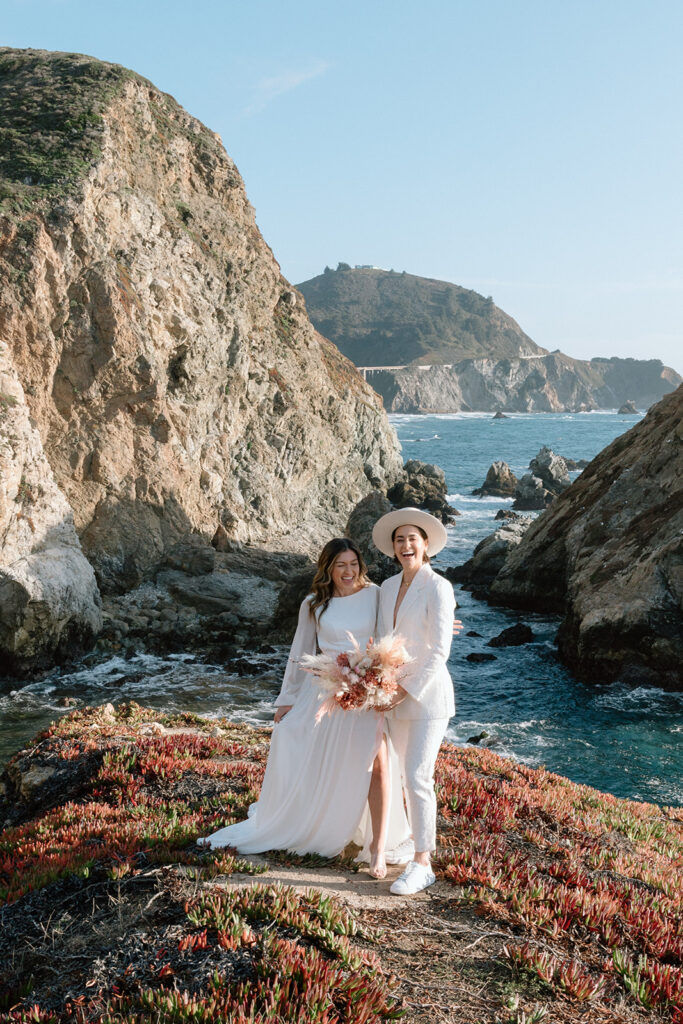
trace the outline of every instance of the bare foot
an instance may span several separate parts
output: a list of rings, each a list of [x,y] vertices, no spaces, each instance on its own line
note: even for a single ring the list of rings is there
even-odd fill
[[[371,858],[370,862],[369,873],[373,878],[382,880],[380,879],[386,878],[387,870],[384,851],[380,852],[371,853]]]

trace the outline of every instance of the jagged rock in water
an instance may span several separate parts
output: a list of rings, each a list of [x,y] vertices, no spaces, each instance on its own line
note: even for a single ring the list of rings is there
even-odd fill
[[[38,432],[29,415],[22,387],[12,364],[8,344],[0,342],[0,538],[0,659],[2,670],[21,673],[45,666],[91,644],[102,625],[100,597],[92,568],[82,553],[69,506],[55,481]]]
[[[514,495],[518,482],[517,478],[505,461],[495,461],[489,468],[483,485],[473,491],[473,495],[486,496],[509,497]]]
[[[508,419],[511,417],[506,416],[501,410],[497,410],[492,419],[497,420]]]
[[[569,472],[576,471],[582,471],[589,464],[589,460],[583,459],[575,460],[566,456],[562,456]]]
[[[556,455],[549,447],[545,446],[540,449],[538,454],[530,461],[529,468],[533,475],[539,478],[548,491],[555,495],[562,493],[571,484],[566,463],[562,456]]]
[[[488,641],[487,646],[495,647],[514,646],[519,646],[533,641],[534,637],[534,633],[528,625],[521,623],[516,624],[503,630],[495,637]]]
[[[581,678],[597,683],[621,678],[683,689],[683,617],[683,386],[657,404],[636,425],[605,448],[573,483],[531,527],[502,567],[490,590],[495,601],[515,607],[558,612],[565,616],[557,639],[561,656]]]
[[[103,590],[132,588],[162,565],[169,550],[191,533],[224,552],[233,541],[311,554],[342,528],[350,510],[374,485],[389,488],[402,473],[399,445],[376,395],[339,351],[316,331],[259,232],[239,174],[218,137],[145,79],[120,67],[79,55],[0,49],[0,95],[3,123],[13,143],[0,157],[3,199],[0,204],[0,315],[12,365],[26,393],[18,401],[35,423],[50,470]]]
[[[520,479],[515,490],[514,509],[525,511],[544,509],[553,499],[571,484],[566,463],[562,456],[558,456],[545,445],[529,464],[530,472]]]
[[[519,513],[507,508],[505,509],[499,509],[494,516],[494,521],[505,520],[516,521],[525,518]]]
[[[467,589],[488,587],[496,577],[506,560],[511,550],[519,544],[533,520],[529,517],[519,517],[516,521],[506,522],[493,533],[486,537],[475,547],[472,557],[461,566],[446,569],[445,574],[451,582],[461,583]]]
[[[530,473],[526,473],[518,482],[515,492],[515,499],[512,509],[524,511],[542,510],[553,501],[554,494],[545,487],[541,479]]]
[[[472,736],[467,739],[466,743],[475,745],[479,743],[490,735],[487,731],[483,731],[478,734]]]
[[[621,405],[621,406],[618,410],[618,414],[625,415],[638,414],[638,410],[634,402],[629,399]]]
[[[447,501],[447,490],[444,470],[439,467],[416,460],[410,460],[405,463],[403,476],[387,493],[387,497],[395,508],[416,507],[425,509],[445,523],[450,523],[453,517],[459,514]]]

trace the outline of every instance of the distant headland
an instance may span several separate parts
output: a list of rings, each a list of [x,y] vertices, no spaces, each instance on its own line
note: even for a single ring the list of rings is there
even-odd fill
[[[580,361],[555,350],[551,352],[535,343],[514,320],[494,303],[493,298],[451,283],[364,265],[339,264],[335,271],[326,266],[324,273],[297,286],[305,298],[309,315],[315,327],[362,370],[367,381],[382,396],[387,411],[409,413],[474,411],[571,412],[620,407],[629,401],[644,410],[677,387],[683,377],[657,359],[602,357]]]

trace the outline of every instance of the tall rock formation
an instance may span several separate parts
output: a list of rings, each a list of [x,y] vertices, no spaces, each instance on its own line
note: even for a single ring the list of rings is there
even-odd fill
[[[2,561],[0,571],[0,670],[19,672],[27,665],[35,667],[49,664],[60,652],[88,646],[101,627],[100,597],[92,568],[82,553],[67,501],[55,482],[37,431],[30,418],[21,385],[11,364],[7,345],[0,341],[0,536],[2,540]]]
[[[0,49],[0,339],[6,343],[8,364],[22,386],[15,399],[30,418],[44,455],[45,477],[55,482],[102,589],[119,590],[134,585],[159,563],[170,546],[189,532],[224,545],[233,539],[274,549],[309,552],[342,527],[351,508],[374,486],[389,487],[401,472],[399,446],[378,398],[343,355],[313,329],[300,296],[290,287],[258,229],[239,174],[218,137],[145,79],[121,67],[79,55]],[[21,552],[12,548],[0,562],[5,569]]]
[[[560,653],[579,676],[594,683],[624,678],[683,689],[683,387],[659,401],[641,421],[602,451],[579,476],[528,529],[517,548],[511,551],[491,586],[492,599],[515,607],[563,613],[564,619],[558,638]]]
[[[359,366],[374,367],[366,376],[391,412],[410,413],[477,411],[559,412],[618,407],[629,397],[641,408],[646,408],[682,382],[680,375],[657,360],[611,359],[577,360],[558,351],[550,353],[533,342],[513,319],[482,294],[445,282],[370,268],[348,269],[327,272],[299,285],[314,325]]]

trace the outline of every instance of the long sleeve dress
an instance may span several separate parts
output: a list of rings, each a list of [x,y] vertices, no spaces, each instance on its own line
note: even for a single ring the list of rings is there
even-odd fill
[[[369,859],[370,824],[367,803],[372,765],[384,732],[384,716],[378,712],[336,709],[316,723],[315,716],[325,696],[320,694],[315,677],[302,671],[299,662],[303,654],[316,652],[316,623],[309,611],[311,594],[301,604],[298,624],[277,704],[294,706],[273,729],[266,771],[259,800],[249,808],[249,818],[220,830],[205,840],[212,848],[230,846],[242,853],[257,853],[272,849],[286,849],[299,854],[314,853],[330,857],[338,855],[352,839],[362,847],[360,859]],[[337,654],[352,648],[347,632],[351,632],[362,648],[375,630],[379,589],[373,584],[349,596],[332,598],[317,622],[317,644],[324,653]],[[387,850],[400,845],[410,834],[403,804],[397,758],[390,746],[391,805],[386,840]]]

